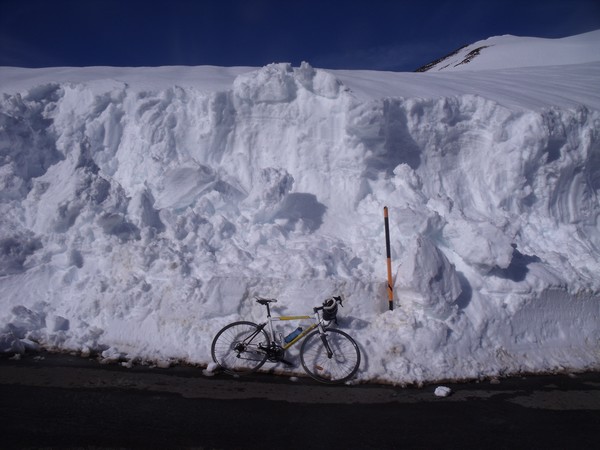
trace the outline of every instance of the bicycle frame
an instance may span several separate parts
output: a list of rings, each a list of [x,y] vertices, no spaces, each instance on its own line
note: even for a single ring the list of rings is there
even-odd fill
[[[293,345],[304,337],[316,328],[318,328],[321,335],[324,333],[324,328],[317,309],[316,308],[312,317],[310,315],[294,316],[279,316],[273,317],[271,316],[269,304],[266,304],[267,310],[267,322],[260,325],[264,326],[268,324],[271,337],[274,342],[279,342],[283,350],[287,350]],[[286,343],[281,339],[277,339],[274,328],[273,322],[282,321],[290,321],[312,319],[315,321],[291,341]]]

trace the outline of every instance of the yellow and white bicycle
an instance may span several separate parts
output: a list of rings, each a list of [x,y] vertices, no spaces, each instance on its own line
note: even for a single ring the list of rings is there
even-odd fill
[[[352,378],[358,370],[361,359],[360,351],[355,341],[346,332],[330,327],[332,323],[337,323],[337,310],[338,303],[343,306],[341,296],[326,299],[321,306],[313,308],[313,316],[289,316],[271,317],[270,305],[278,300],[257,297],[256,301],[267,308],[267,320],[260,324],[247,321],[233,322],[219,331],[212,342],[211,350],[212,358],[225,372],[235,375],[244,375],[257,371],[267,360],[271,362],[282,362],[288,365],[293,365],[284,359],[285,351],[304,338],[300,351],[300,359],[303,367],[309,376],[320,382],[331,384],[342,383]],[[313,318],[313,323],[306,329],[298,328],[285,338],[274,332],[273,321],[284,321],[305,320]]]

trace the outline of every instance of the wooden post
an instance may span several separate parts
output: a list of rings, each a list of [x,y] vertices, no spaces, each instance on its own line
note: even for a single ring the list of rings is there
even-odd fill
[[[384,220],[385,230],[386,248],[387,270],[387,279],[388,277],[387,285],[387,289],[389,306],[389,310],[393,310],[393,283],[392,278],[391,255],[389,229],[388,209],[386,205],[384,208]]]

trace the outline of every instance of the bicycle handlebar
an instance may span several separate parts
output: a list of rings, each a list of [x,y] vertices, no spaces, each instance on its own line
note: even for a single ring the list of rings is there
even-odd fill
[[[343,298],[340,294],[340,296],[335,296],[331,297],[335,302],[340,304],[343,308]],[[318,307],[314,307],[313,309],[315,312],[324,310],[325,302],[326,302],[331,299],[327,298],[329,299],[324,300],[322,305]]]

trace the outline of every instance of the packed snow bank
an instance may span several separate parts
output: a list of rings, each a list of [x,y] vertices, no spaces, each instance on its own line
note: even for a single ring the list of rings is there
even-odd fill
[[[60,73],[72,80],[57,82],[55,70],[1,69],[4,94],[0,102],[0,294],[0,350],[19,352],[30,346],[100,353],[107,360],[118,359],[210,363],[210,340],[225,323],[242,318],[260,322],[265,310],[252,300],[255,295],[278,297],[277,313],[306,313],[330,294],[344,294],[346,299],[339,324],[357,339],[365,359],[357,379],[404,383],[489,376],[526,371],[599,368],[599,268],[600,111],[587,104],[572,108],[549,102],[545,108],[529,108],[510,78],[498,77],[488,96],[447,93],[435,77],[423,76],[422,82],[430,87],[428,97],[377,97],[380,82],[393,84],[393,75],[370,73],[372,89],[365,78],[353,85],[351,74],[274,63],[261,69],[224,69],[221,81],[213,67],[196,84],[163,86],[156,69],[127,69],[127,81],[106,76],[113,69],[74,69]],[[382,206],[390,208],[396,310],[387,312]],[[518,106],[509,107],[493,99],[498,92],[513,97]],[[278,368],[295,375],[302,369]],[[599,94],[589,86],[590,99]]]

